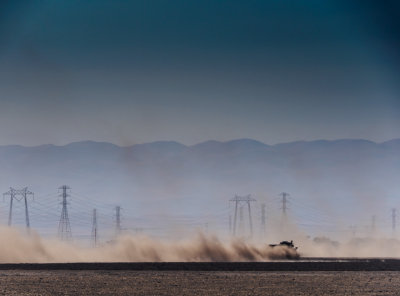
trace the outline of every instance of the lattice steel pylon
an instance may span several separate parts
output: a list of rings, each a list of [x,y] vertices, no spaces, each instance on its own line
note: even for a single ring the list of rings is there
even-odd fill
[[[282,197],[281,202],[282,205],[280,209],[282,210],[281,219],[280,224],[281,222],[281,229],[282,233],[286,233],[288,230],[289,223],[287,213],[290,194],[286,192],[283,192],[278,195]]]
[[[62,210],[58,229],[58,235],[59,239],[64,241],[72,239],[72,235],[69,218],[68,216],[67,203],[67,197],[70,195],[66,192],[71,188],[66,185],[62,185],[64,186],[59,187],[59,190],[62,190],[62,194],[58,195],[62,197],[62,203],[61,201],[62,206]]]
[[[261,204],[261,238],[264,239],[265,239],[266,233],[266,206],[263,202],[263,204]]]
[[[250,194],[249,195],[243,196],[237,196],[236,194],[234,198],[229,201],[231,201],[235,202],[235,209],[233,227],[233,236],[237,235],[236,234],[237,223],[238,207],[241,203],[243,203],[247,204],[248,209],[249,221],[250,232],[251,238],[253,235],[253,225],[252,220],[250,203],[257,200],[253,199]]]
[[[118,237],[121,233],[121,208],[120,206],[116,206],[115,208],[116,212],[116,234]]]
[[[97,246],[98,239],[98,235],[97,218],[97,210],[95,209],[93,209],[92,226],[92,232],[91,236],[93,248]]]
[[[282,206],[281,211],[282,209],[282,215],[286,218],[288,206],[287,208],[288,198],[290,195],[291,194],[284,192],[282,192],[282,193],[278,195],[282,196]]]
[[[20,202],[23,198],[24,199],[25,209],[25,213],[26,227],[29,231],[30,225],[28,203],[27,197],[30,195],[34,196],[33,192],[29,191],[27,187],[23,188],[24,189],[17,190],[11,187],[10,186],[10,190],[7,192],[3,193],[3,197],[7,196],[5,195],[10,195],[10,204],[8,220],[8,226],[12,226],[12,215],[13,203],[14,199]]]

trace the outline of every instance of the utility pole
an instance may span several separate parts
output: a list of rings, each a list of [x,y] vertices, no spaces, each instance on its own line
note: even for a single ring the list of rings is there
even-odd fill
[[[8,220],[8,226],[12,226],[12,217],[13,203],[14,199],[17,201],[21,201],[22,199],[24,200],[25,210],[25,217],[26,227],[29,231],[30,227],[30,223],[28,205],[28,197],[29,195],[34,196],[33,192],[29,191],[27,187],[23,188],[24,189],[17,190],[11,187],[9,191],[4,193],[3,196],[4,197],[7,195],[11,196],[10,197],[10,204]]]
[[[116,206],[115,211],[116,209],[116,232],[117,236],[120,235],[121,231],[121,218],[120,211],[121,213],[121,208],[120,206]]]
[[[392,228],[393,234],[396,230],[396,218],[397,210],[394,208],[392,208]]]
[[[263,204],[261,204],[261,235],[264,240],[266,233],[266,206],[263,202]]]
[[[93,209],[92,226],[92,243],[93,247],[96,247],[97,245],[98,237],[97,220],[97,213],[96,209]]]
[[[236,235],[237,223],[238,206],[243,203],[246,205],[247,203],[249,219],[249,223],[251,238],[253,235],[253,228],[251,212],[251,205],[250,207],[251,202],[256,201],[254,198],[252,198],[250,194],[249,195],[243,196],[237,196],[236,194],[234,198],[229,201],[231,201],[235,202],[235,209],[233,227],[233,233],[234,237]]]
[[[70,224],[67,207],[67,197],[70,195],[66,192],[71,188],[66,185],[62,185],[64,186],[59,187],[59,190],[62,190],[62,194],[58,195],[62,197],[62,203],[61,201],[62,206],[62,210],[61,215],[59,222],[58,235],[60,240],[67,241],[72,239],[72,234]]]

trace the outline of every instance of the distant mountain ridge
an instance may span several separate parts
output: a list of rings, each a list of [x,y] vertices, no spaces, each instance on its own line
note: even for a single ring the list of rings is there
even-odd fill
[[[7,164],[11,167],[15,164],[24,162],[26,166],[30,163],[45,166],[54,162],[58,164],[66,160],[82,165],[91,160],[99,164],[110,162],[117,166],[133,165],[137,162],[151,164],[168,161],[171,168],[175,166],[174,160],[181,164],[199,161],[198,165],[202,166],[212,159],[215,163],[228,161],[232,164],[236,162],[262,163],[286,166],[291,162],[297,161],[297,165],[301,162],[312,164],[318,161],[348,161],[353,162],[357,160],[367,162],[377,159],[397,158],[400,151],[400,139],[377,143],[371,141],[359,139],[300,141],[272,145],[268,145],[258,141],[249,139],[239,139],[225,142],[209,141],[189,146],[173,141],[160,141],[123,147],[105,142],[86,141],[76,142],[61,146],[51,145],[44,145],[29,147],[14,145],[0,146],[0,163]]]
[[[127,148],[131,148],[135,146],[165,145],[187,147],[196,147],[210,145],[252,145],[262,147],[275,147],[293,145],[327,144],[344,143],[353,143],[357,142],[361,143],[377,145],[400,145],[400,138],[379,142],[358,138],[353,139],[351,138],[347,138],[331,140],[320,139],[316,140],[305,140],[285,142],[274,144],[267,144],[260,141],[248,138],[241,138],[225,141],[209,140],[191,145],[187,145],[174,141],[155,141],[123,146],[115,144],[109,142],[88,140],[77,141],[62,145],[48,144],[29,146],[16,144],[4,145],[0,145],[0,147],[19,148],[27,148],[50,147],[80,146],[101,145],[106,145],[112,147]]]
[[[208,141],[189,146],[173,141],[162,141],[140,144],[124,147],[105,142],[84,141],[71,143],[63,146],[45,145],[30,147],[15,145],[0,146],[0,187],[5,192],[10,186],[19,187],[29,186],[33,191],[46,193],[57,188],[62,184],[67,184],[76,190],[104,201],[111,199],[117,202],[134,204],[138,210],[153,206],[155,201],[162,207],[173,207],[174,211],[191,208],[197,209],[212,203],[226,204],[228,199],[235,194],[253,194],[260,199],[286,191],[304,199],[323,201],[328,206],[337,201],[351,201],[351,206],[358,200],[364,198],[374,203],[385,198],[394,203],[399,192],[400,166],[400,138],[380,143],[359,139],[303,141],[270,145],[251,139],[238,139],[226,142]],[[179,203],[170,203],[171,200],[179,200]]]

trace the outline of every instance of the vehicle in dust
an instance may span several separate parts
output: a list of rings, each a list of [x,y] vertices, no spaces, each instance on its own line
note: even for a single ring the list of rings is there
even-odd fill
[[[278,244],[269,244],[270,247],[285,246],[289,248],[291,248],[295,250],[299,249],[297,248],[299,247],[295,247],[293,243],[293,240],[289,241],[291,242],[287,241],[282,241]]]
[[[269,244],[269,249],[270,247],[273,251],[274,250],[271,255],[271,259],[277,259],[275,260],[286,259],[295,260],[300,258],[300,255],[297,250],[298,248],[299,247],[295,247],[292,240],[290,241],[282,241],[278,244]]]

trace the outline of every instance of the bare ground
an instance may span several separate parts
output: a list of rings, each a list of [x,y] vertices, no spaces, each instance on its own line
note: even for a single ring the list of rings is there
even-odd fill
[[[144,271],[132,270],[17,270],[0,270],[0,295],[7,295],[275,295],[399,295],[400,287],[400,271],[243,271],[166,271],[148,270]]]

